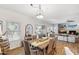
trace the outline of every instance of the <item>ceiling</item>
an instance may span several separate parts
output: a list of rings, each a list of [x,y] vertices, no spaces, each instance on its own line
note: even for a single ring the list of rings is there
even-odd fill
[[[42,14],[44,15],[44,19],[41,20],[49,21],[51,23],[66,22],[64,21],[71,20],[75,20],[77,22],[79,18],[79,4],[42,4],[41,7],[42,7],[43,13]],[[2,5],[1,3],[0,8],[3,8],[14,11],[15,12],[17,12],[23,14],[27,16],[29,16],[33,18],[36,18],[36,16],[38,12],[38,8],[34,8],[39,6],[38,5],[34,5],[35,7],[30,6],[30,4],[6,4],[8,5],[4,4]]]

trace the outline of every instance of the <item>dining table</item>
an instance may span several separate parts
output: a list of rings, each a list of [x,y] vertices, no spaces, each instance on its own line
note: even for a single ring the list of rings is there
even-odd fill
[[[42,50],[43,50],[43,53],[45,56],[46,52],[46,48],[49,44],[50,39],[51,39],[53,38],[49,38],[43,39],[45,38],[39,38],[41,39],[36,39],[28,41],[30,45],[38,48]]]

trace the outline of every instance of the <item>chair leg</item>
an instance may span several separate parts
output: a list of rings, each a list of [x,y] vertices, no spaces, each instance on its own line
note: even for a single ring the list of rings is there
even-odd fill
[[[43,50],[38,50],[37,53],[37,55],[44,55],[43,52]]]

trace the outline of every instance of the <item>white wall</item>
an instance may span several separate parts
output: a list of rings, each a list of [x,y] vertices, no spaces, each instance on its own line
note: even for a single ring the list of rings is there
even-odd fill
[[[30,24],[34,25],[33,26],[33,32],[35,32],[35,28],[36,24],[45,24],[47,26],[51,26],[49,23],[39,20],[32,18],[26,15],[24,15],[20,13],[16,12],[6,9],[1,9],[0,7],[0,18],[1,20],[5,20],[7,23],[7,21],[11,22],[9,21],[18,22],[20,24],[21,28],[20,31],[21,29],[21,40],[23,40],[25,35],[25,25]],[[17,42],[16,41],[16,43],[17,43]],[[14,45],[15,45],[15,44],[14,43]]]

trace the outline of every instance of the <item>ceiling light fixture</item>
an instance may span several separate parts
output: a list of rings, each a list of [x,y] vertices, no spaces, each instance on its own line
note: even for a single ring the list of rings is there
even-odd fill
[[[44,17],[42,13],[41,5],[39,3],[39,13],[36,15],[37,19],[43,19]]]
[[[35,16],[37,17],[35,18],[39,19],[43,19],[45,17],[41,14],[39,14]]]
[[[39,9],[38,14],[36,16],[37,19],[43,19],[44,17],[42,13],[44,11],[41,9],[41,5],[39,4],[37,8],[40,8]],[[35,6],[37,5],[29,4],[33,7],[36,8]]]

